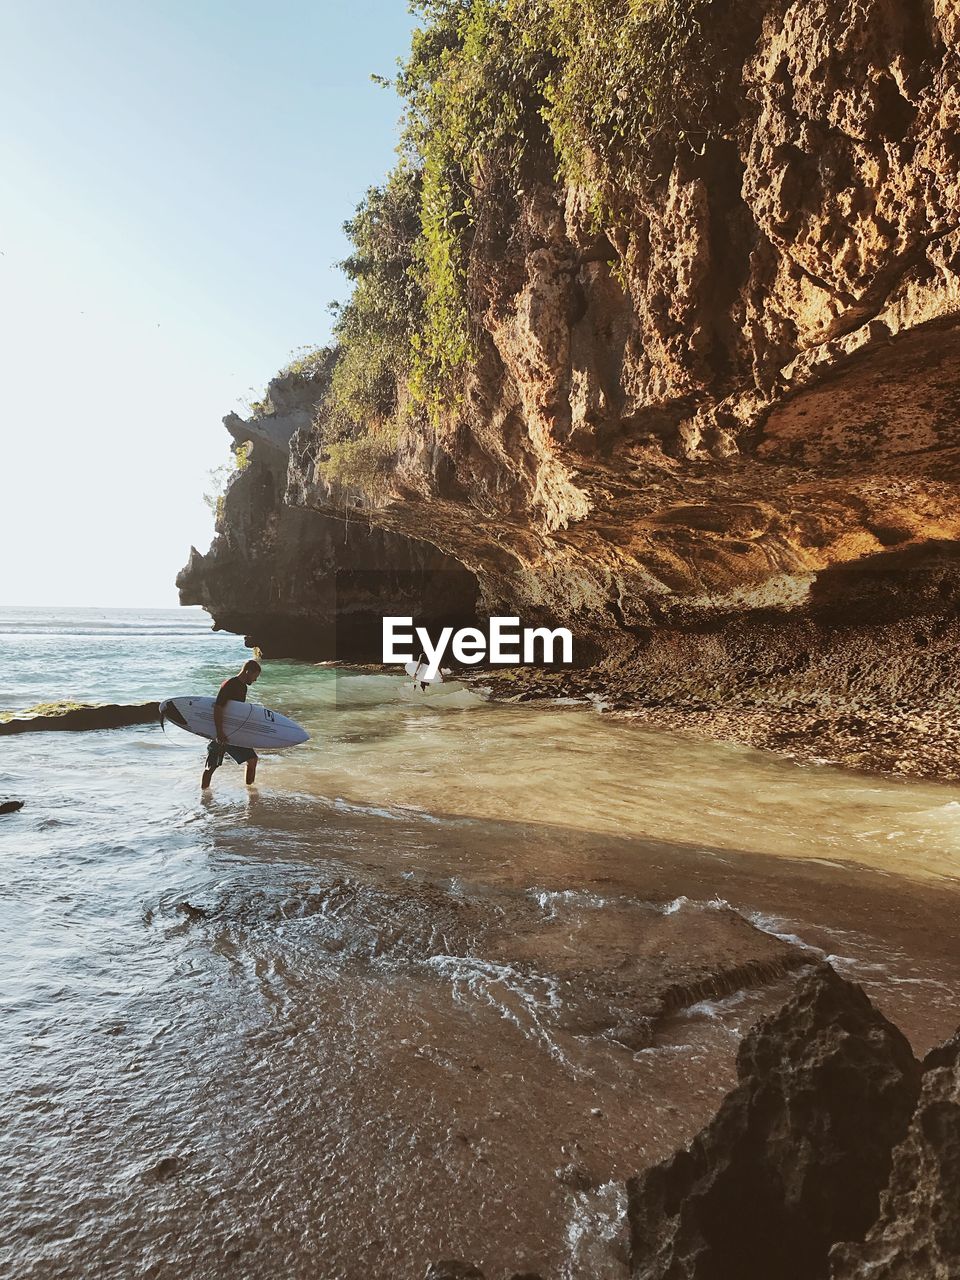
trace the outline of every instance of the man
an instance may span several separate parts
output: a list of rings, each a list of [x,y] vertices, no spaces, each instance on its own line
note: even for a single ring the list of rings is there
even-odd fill
[[[248,688],[254,683],[261,673],[261,666],[256,660],[248,660],[237,675],[229,678],[221,684],[214,706],[214,719],[216,738],[209,744],[205,768],[202,775],[201,786],[203,790],[209,788],[214,770],[223,763],[224,756],[228,754],[239,764],[245,764],[245,783],[251,786],[255,780],[258,758],[254,749],[229,745],[224,728],[223,721],[225,704],[230,701],[245,702]]]

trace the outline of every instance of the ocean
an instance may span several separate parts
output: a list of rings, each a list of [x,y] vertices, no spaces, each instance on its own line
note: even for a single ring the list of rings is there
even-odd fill
[[[21,1278],[120,1275],[420,1280],[431,1260],[465,1257],[495,1275],[528,1269],[571,1279],[626,1276],[623,1180],[693,1136],[734,1080],[734,1054],[743,1031],[790,992],[792,960],[776,981],[727,989],[723,966],[805,952],[860,982],[921,1051],[953,1031],[960,966],[953,939],[960,860],[960,806],[951,788],[799,766],[752,750],[648,730],[585,705],[496,704],[468,688],[437,701],[419,699],[400,673],[269,661],[251,696],[303,722],[312,741],[287,753],[264,754],[255,788],[229,763],[200,794],[204,742],[168,725],[89,733],[36,733],[0,739],[0,794],[25,799],[22,813],[0,817],[0,996],[3,1000],[0,1267]],[[132,702],[213,691],[249,654],[238,637],[214,633],[201,610],[0,610],[0,710],[60,699]],[[717,975],[716,993],[657,1015],[658,992]]]
[[[114,609],[44,609],[26,608],[0,608],[0,710],[21,709],[44,702],[63,700],[137,703],[159,699],[160,691],[178,688],[182,680],[186,689],[214,684],[222,667],[238,666],[249,654],[239,636],[212,632],[210,618],[201,608],[142,610]]]

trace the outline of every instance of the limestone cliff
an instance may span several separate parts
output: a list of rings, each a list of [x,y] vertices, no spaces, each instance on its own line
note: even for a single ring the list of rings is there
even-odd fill
[[[583,181],[557,180],[541,165],[503,202],[511,217],[477,216],[466,266],[476,358],[466,372],[460,402],[439,416],[405,415],[386,475],[376,487],[331,479],[325,412],[298,419],[284,491],[282,451],[268,443],[269,461],[234,482],[212,557],[194,557],[182,581],[186,597],[208,604],[218,621],[286,652],[327,651],[316,639],[316,619],[331,616],[324,583],[365,556],[421,571],[427,543],[479,587],[481,609],[570,625],[591,678],[651,714],[764,743],[830,743],[836,757],[907,771],[951,771],[942,755],[960,708],[950,677],[960,629],[960,325],[960,9],[955,0],[725,0],[710,7],[728,90],[703,138],[659,135],[643,182],[625,185],[600,226]],[[229,575],[238,553],[258,594],[254,615],[240,614]],[[247,526],[270,529],[268,555],[252,552]],[[429,608],[429,579],[417,603]]]
[[[227,485],[212,547],[204,556],[191,547],[190,560],[177,579],[182,604],[199,604],[210,612],[219,628],[243,634],[267,656],[376,660],[380,655],[380,620],[383,612],[410,613],[434,623],[462,624],[473,619],[477,584],[461,565],[421,539],[383,530],[360,513],[354,518],[322,514],[285,503],[291,436],[311,423],[324,377],[287,374],[272,381],[262,406],[246,421],[231,413],[223,422],[244,460]]]
[[[947,1043],[931,1051],[923,1063],[922,1089],[907,1135],[894,1152],[889,1181],[881,1199],[880,1212],[863,1243],[838,1244],[833,1251],[832,1280],[910,1280],[949,1280],[960,1272],[960,1227],[956,1211],[960,1195],[960,1032]]]

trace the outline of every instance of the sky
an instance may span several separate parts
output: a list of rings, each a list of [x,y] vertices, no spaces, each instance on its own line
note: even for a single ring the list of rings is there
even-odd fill
[[[267,382],[299,349],[323,344],[330,332],[329,303],[349,292],[336,264],[349,250],[341,228],[369,186],[381,180],[394,161],[400,103],[370,75],[391,75],[406,49],[413,20],[402,0],[40,0],[0,0],[0,536],[3,553],[0,605],[174,606],[174,579],[192,544],[205,551],[214,532],[203,494],[211,489],[210,472],[230,459],[222,416],[259,397]]]

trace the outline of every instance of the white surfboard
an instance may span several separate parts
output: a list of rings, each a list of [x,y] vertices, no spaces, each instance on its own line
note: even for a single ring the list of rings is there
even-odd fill
[[[404,666],[405,672],[416,680],[417,684],[424,684],[428,686],[441,685],[453,674],[449,668],[441,668],[431,679],[426,679],[425,674],[427,667],[425,662],[408,661]]]
[[[400,684],[398,691],[401,698],[406,701],[415,702],[445,703],[454,701],[459,695],[467,694],[472,701],[474,696],[465,685],[453,680],[446,680],[442,683],[428,682],[425,687],[418,683],[412,683],[405,681]]]
[[[224,705],[223,724],[228,745],[258,749],[281,748],[300,744],[309,740],[310,734],[293,720],[256,703],[228,701]],[[209,697],[177,697],[163,701],[160,705],[161,724],[168,720],[190,733],[211,740],[216,736],[213,712],[216,699]]]
[[[426,663],[406,662],[404,669],[408,676],[412,677],[412,684],[405,681],[398,687],[401,698],[410,701],[449,699],[466,691],[465,686],[452,678],[452,671],[448,668],[440,669],[431,680],[425,679]]]

